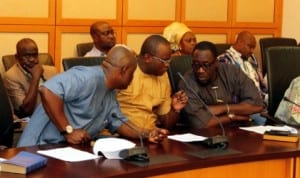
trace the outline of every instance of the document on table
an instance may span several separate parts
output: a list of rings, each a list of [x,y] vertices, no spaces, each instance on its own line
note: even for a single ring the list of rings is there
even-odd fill
[[[170,135],[169,134],[168,139],[170,139],[182,142],[189,142],[202,141],[208,138],[206,137],[205,137],[197,135],[190,133],[184,133],[186,134],[182,134]]]
[[[294,128],[286,125],[282,126],[270,126],[266,125],[268,126],[258,126],[244,127],[240,127],[240,129],[249,131],[254,132],[261,134],[264,134],[266,130],[267,131],[273,130],[284,131],[289,131],[293,134],[297,134],[298,133],[297,129]]]
[[[88,152],[83,151],[70,147],[63,147],[65,148],[60,148],[45,150],[40,150],[36,151],[40,154],[42,154],[51,157],[65,161],[74,162],[76,162],[88,160],[99,158],[101,156],[97,156]]]

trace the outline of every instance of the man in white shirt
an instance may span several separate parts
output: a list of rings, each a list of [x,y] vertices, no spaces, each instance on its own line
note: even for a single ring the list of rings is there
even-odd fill
[[[94,23],[93,23],[90,28],[90,34],[93,40],[94,45],[92,49],[88,52],[86,53],[84,57],[88,57],[99,56],[103,57],[107,55],[108,51],[116,44],[116,40],[115,33],[111,26],[111,25],[106,22],[102,21],[98,21]]]
[[[238,34],[236,41],[230,48],[226,50],[226,52],[218,56],[218,60],[221,62],[227,63],[228,64],[232,64],[239,68],[252,80],[260,93],[262,97],[266,102],[267,98],[267,84],[264,82],[261,71],[258,65],[258,63],[253,53],[256,46],[256,40],[254,35],[248,31],[243,31]],[[260,116],[260,114],[255,114],[250,116],[254,121],[256,124],[261,125],[265,124],[266,120],[266,119]]]

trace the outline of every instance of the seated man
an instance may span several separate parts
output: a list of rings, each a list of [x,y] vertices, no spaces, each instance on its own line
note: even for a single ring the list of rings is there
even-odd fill
[[[14,64],[3,76],[4,82],[9,96],[11,100],[16,114],[20,117],[25,117],[31,115],[36,107],[40,102],[40,98],[38,90],[39,85],[46,81],[57,73],[56,68],[52,66],[43,65],[39,64],[38,53],[38,48],[36,44],[33,40],[28,38],[24,38],[19,41],[16,46],[17,51],[15,56],[19,63]]]
[[[109,50],[116,44],[116,40],[115,33],[111,26],[106,22],[100,21],[96,21],[98,22],[93,23],[90,28],[90,34],[93,40],[94,45],[92,49],[88,52],[85,55],[85,57],[104,56],[106,56]]]
[[[156,125],[160,123],[164,128],[170,128],[178,121],[180,110],[186,105],[187,101],[186,94],[182,91],[176,92],[172,98],[171,95],[171,89],[167,73],[166,72],[170,63],[171,50],[169,42],[161,36],[157,35],[152,35],[145,40],[142,45],[140,54],[137,60],[138,66],[134,73],[133,82],[124,90],[120,90],[117,95],[118,100],[122,111],[128,118],[132,122],[140,128],[147,132],[147,131],[156,127]]]
[[[243,31],[238,34],[238,35],[235,43],[224,53],[218,56],[218,60],[221,62],[224,62],[228,64],[232,64],[238,67],[253,81],[260,92],[262,97],[263,97],[264,101],[267,101],[267,85],[264,79],[263,79],[261,71],[258,65],[258,63],[253,53],[256,46],[256,40],[254,36],[254,35],[247,31]],[[262,125],[265,123],[266,119],[259,114],[255,114],[251,116],[251,117],[257,125]]]
[[[37,145],[51,143],[58,143],[64,141],[73,144],[87,143],[92,139],[97,138],[99,132],[106,127],[113,133],[117,132],[121,135],[134,138],[138,138],[137,134],[121,121],[128,122],[121,112],[116,97],[114,89],[126,89],[133,77],[133,73],[136,68],[136,58],[128,49],[118,46],[111,49],[106,60],[104,60],[101,66],[92,66],[94,67],[80,66],[74,67],[48,81],[42,86],[40,90],[42,98],[42,104],[36,109],[19,140],[18,146],[24,146]],[[168,130],[154,128],[154,129],[145,134],[153,142],[160,142],[166,135]],[[115,119],[115,115],[121,119]]]
[[[258,91],[253,82],[238,68],[232,65],[217,62],[217,50],[214,44],[210,42],[205,41],[197,44],[193,51],[192,58],[192,69],[185,73],[184,77],[189,86],[188,86],[181,80],[179,84],[179,88],[185,91],[189,97],[189,101],[185,108],[191,127],[198,128],[210,127],[218,124],[217,118],[214,118],[213,114],[217,116],[222,123],[228,123],[234,121],[248,121],[251,114],[261,112],[263,108],[263,103]],[[209,111],[202,104],[201,99],[208,105]]]

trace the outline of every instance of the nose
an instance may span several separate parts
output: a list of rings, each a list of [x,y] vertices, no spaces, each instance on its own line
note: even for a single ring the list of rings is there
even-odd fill
[[[200,73],[204,73],[205,71],[203,67],[202,66],[198,68],[198,72]]]
[[[33,62],[35,61],[35,57],[33,56],[28,56],[28,61]]]

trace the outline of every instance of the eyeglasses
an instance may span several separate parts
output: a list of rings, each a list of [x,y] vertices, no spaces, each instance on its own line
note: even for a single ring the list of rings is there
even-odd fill
[[[114,35],[115,35],[115,34],[114,30],[106,30],[108,31],[100,32],[99,33],[104,36],[108,36],[109,34]]]
[[[195,70],[199,70],[202,66],[203,69],[207,71],[208,70],[209,70],[211,66],[215,63],[216,60],[213,61],[209,63],[202,63],[202,64],[198,62],[192,62],[192,66],[194,69]]]
[[[38,57],[38,53],[27,53],[19,55],[23,58],[28,59],[33,58],[37,58]]]
[[[156,59],[165,64],[169,64],[171,61],[171,59],[170,58],[166,60],[163,59],[153,55],[151,56]]]

